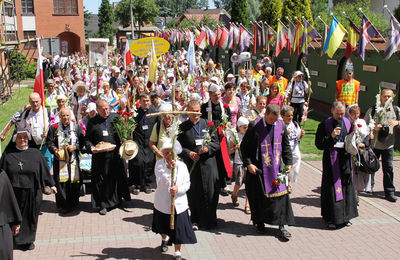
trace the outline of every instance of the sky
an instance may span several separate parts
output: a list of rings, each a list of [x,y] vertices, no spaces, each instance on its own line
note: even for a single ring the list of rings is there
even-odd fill
[[[98,9],[101,3],[101,0],[85,0],[83,1],[85,9],[89,10],[92,13],[96,14],[98,13]],[[214,5],[213,0],[208,0],[209,2],[210,8],[215,8]],[[110,2],[119,2],[119,0],[110,0]]]

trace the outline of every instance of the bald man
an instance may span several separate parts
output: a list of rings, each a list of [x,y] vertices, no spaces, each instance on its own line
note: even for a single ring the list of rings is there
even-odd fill
[[[97,106],[98,114],[89,120],[88,122],[86,134],[86,149],[93,153],[92,160],[92,170],[91,174],[92,182],[92,203],[94,208],[97,209],[100,215],[106,215],[108,210],[117,207],[121,203],[123,197],[126,201],[130,201],[130,196],[127,183],[126,169],[124,163],[118,153],[121,142],[113,126],[112,121],[119,116],[117,113],[110,113],[109,103],[105,100],[99,100]],[[95,146],[101,142],[107,142],[116,146],[114,150],[105,152],[100,152],[96,151]]]
[[[45,144],[41,145],[44,139],[46,138],[49,127],[49,118],[50,112],[45,108],[41,106],[42,101],[40,95],[34,92],[29,95],[29,101],[31,108],[23,112],[20,118],[20,121],[16,123],[16,128],[24,128],[28,130],[32,136],[32,140],[29,144],[30,147],[39,148],[41,147],[41,151],[46,160],[47,164],[50,170],[52,167],[53,161],[53,157]]]

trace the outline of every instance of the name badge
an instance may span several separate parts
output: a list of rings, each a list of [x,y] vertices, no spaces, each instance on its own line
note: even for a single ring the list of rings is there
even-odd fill
[[[107,130],[103,130],[103,136],[108,136],[109,135]]]
[[[143,125],[142,128],[144,130],[148,130],[148,125]]]
[[[196,146],[202,146],[203,144],[203,139],[197,139],[195,140]]]
[[[209,107],[207,107],[206,110],[208,112],[213,110]]]
[[[32,136],[38,136],[37,130],[35,129],[33,129],[32,134]]]
[[[344,142],[338,142],[333,146],[336,148],[344,148]]]

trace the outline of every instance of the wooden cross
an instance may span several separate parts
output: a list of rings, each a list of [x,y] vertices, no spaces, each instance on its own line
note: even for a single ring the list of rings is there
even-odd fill
[[[171,115],[176,116],[182,114],[191,115],[189,114],[200,115],[202,114],[200,112],[184,111],[180,111],[176,110],[175,90],[176,88],[175,83],[172,88],[172,111],[170,112],[159,112],[146,115],[146,117],[152,117],[162,115]],[[170,229],[173,230],[174,228],[175,202],[174,197],[175,196],[171,195],[171,210],[170,225]],[[175,156],[174,149],[176,136],[172,136],[172,160],[175,160]],[[175,186],[174,185],[175,175],[175,168],[173,168],[171,172],[171,187]],[[176,120],[178,119],[174,119],[172,120]]]
[[[20,170],[23,170],[23,163],[21,162],[19,162],[18,165],[20,168]]]

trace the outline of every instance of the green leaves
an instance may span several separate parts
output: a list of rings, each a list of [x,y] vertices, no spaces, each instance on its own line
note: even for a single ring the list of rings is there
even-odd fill
[[[274,28],[277,28],[278,18],[281,18],[282,14],[282,9],[283,5],[281,0],[263,0],[261,6],[261,14],[259,20],[261,20],[265,21],[271,26]]]
[[[133,0],[132,4],[133,16],[134,22],[139,24],[139,26],[143,26],[144,24],[156,21],[156,17],[159,13],[159,9],[157,5],[155,0]],[[119,2],[116,8],[116,21],[120,22],[122,26],[126,27],[130,25],[131,22],[130,17],[130,0],[124,0]]]
[[[104,38],[109,38],[111,46],[113,42],[114,32],[113,24],[114,18],[114,13],[111,5],[108,0],[102,0],[99,10],[98,15],[98,23],[99,29],[98,33],[99,37]]]

